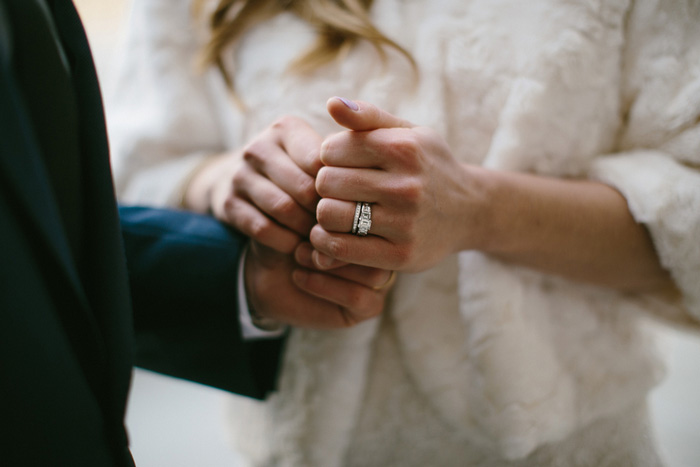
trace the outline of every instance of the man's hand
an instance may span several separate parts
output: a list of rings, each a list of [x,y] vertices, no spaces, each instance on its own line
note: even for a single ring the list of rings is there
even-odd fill
[[[388,287],[382,287],[390,281],[390,272],[361,266],[349,265],[326,272],[315,270],[311,259],[312,249],[311,244],[303,244],[296,250],[295,257],[277,252],[253,241],[245,263],[245,283],[249,304],[257,315],[297,327],[328,329],[348,327],[378,315],[382,311]]]

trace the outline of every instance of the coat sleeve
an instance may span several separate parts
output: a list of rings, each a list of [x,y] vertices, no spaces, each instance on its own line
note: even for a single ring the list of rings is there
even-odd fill
[[[274,388],[283,339],[247,341],[242,340],[237,310],[237,283],[238,261],[245,238],[209,217],[177,211],[136,207],[120,207],[120,215],[132,295],[136,341],[136,364],[145,368],[256,398],[262,398]]]
[[[598,159],[593,165],[591,176],[613,186],[624,195],[634,218],[647,227],[663,266],[669,271],[682,295],[682,303],[676,304],[681,312],[700,321],[700,66],[700,10],[689,1],[681,0],[669,2],[637,2],[630,15],[622,80],[626,123],[621,136],[619,152]]]

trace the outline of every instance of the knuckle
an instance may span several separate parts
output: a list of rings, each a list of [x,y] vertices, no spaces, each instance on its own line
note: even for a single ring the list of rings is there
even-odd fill
[[[233,213],[236,207],[236,198],[233,196],[226,196],[222,204],[223,212],[226,213]]]
[[[328,241],[327,248],[327,254],[332,257],[338,259],[342,259],[346,257],[348,251],[348,247],[346,243],[343,239],[335,237],[330,237]]]
[[[323,165],[329,162],[328,157],[331,154],[334,144],[333,142],[336,136],[332,136],[325,139],[322,143],[320,149],[320,161]]]
[[[238,170],[233,173],[232,178],[231,180],[233,184],[234,190],[238,191],[239,190],[243,187],[247,177],[244,170]]]
[[[327,138],[321,143],[320,150],[321,159],[323,160],[323,156],[327,154],[330,150],[332,147],[332,141],[333,137],[332,136]]]
[[[352,315],[358,323],[376,316],[381,312],[382,308],[383,299],[382,295],[376,292],[367,290],[358,294],[351,306],[354,311]]]
[[[420,145],[414,133],[409,131],[402,132],[387,143],[388,149],[395,159],[397,159],[409,168],[415,168],[417,165],[420,158]]]
[[[349,302],[352,309],[355,310],[354,315],[357,316],[363,317],[369,314],[370,304],[370,300],[369,293],[362,290],[359,290],[352,294],[351,294]]]
[[[289,115],[284,115],[274,120],[270,127],[272,129],[278,131],[284,131],[293,128],[299,124],[302,120],[298,117],[293,116]]]
[[[250,236],[254,239],[258,240],[265,239],[269,236],[273,228],[272,222],[268,219],[264,217],[260,217],[262,218],[255,219],[251,221],[249,226]]]
[[[351,132],[343,131],[327,137],[320,146],[320,160],[322,164],[328,165],[332,165],[337,162],[337,157],[340,151],[344,147],[346,147],[352,143],[353,136],[356,136]]]
[[[275,130],[282,130],[286,127],[288,120],[288,116],[281,116],[274,120],[270,126],[270,129]]]
[[[315,206],[318,201],[318,195],[316,191],[315,180],[309,177],[303,177],[299,184],[299,191],[298,195],[300,203],[307,207],[311,207]]]
[[[275,201],[271,207],[270,213],[274,218],[281,219],[285,219],[293,217],[297,212],[297,208],[296,204],[292,198],[284,196],[279,198]]]
[[[263,144],[260,139],[256,139],[246,145],[243,149],[243,160],[249,163],[254,163],[261,162],[264,158],[265,153],[263,149]]]
[[[425,192],[423,184],[418,177],[407,177],[398,184],[396,191],[399,199],[403,200],[407,206],[417,206],[422,200]]]
[[[331,221],[332,217],[332,206],[330,201],[326,199],[321,199],[318,203],[316,211],[317,220],[319,224],[323,227],[328,227]]]
[[[308,168],[312,175],[316,175],[321,168],[323,167],[323,163],[321,157],[321,148],[317,147],[310,150],[307,154],[304,160]]]
[[[331,173],[329,167],[324,167],[319,170],[317,175],[315,184],[315,188],[319,196],[326,197],[330,195],[329,188],[331,187],[331,183],[330,179]]]

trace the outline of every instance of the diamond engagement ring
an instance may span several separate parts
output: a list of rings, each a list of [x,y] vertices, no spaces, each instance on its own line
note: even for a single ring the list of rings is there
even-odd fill
[[[359,236],[366,236],[369,232],[372,225],[372,212],[370,203],[364,202],[358,202],[356,206],[356,216],[357,220],[356,225],[356,234]],[[359,216],[357,216],[358,208],[361,205]]]

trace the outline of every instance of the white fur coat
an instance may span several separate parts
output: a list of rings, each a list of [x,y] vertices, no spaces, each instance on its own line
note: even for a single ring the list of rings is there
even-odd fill
[[[635,218],[647,226],[660,257],[683,294],[681,303],[658,296],[629,295],[589,286],[506,264],[474,251],[464,251],[425,273],[401,275],[383,316],[349,330],[332,332],[294,331],[288,343],[279,392],[265,403],[238,399],[233,420],[235,441],[253,465],[320,466],[582,465],[658,465],[645,423],[645,397],[662,373],[642,316],[700,318],[700,2],[689,0],[542,0],[375,0],[372,15],[380,30],[409,50],[421,68],[418,80],[405,59],[390,49],[386,67],[371,46],[360,43],[342,63],[327,66],[308,78],[286,73],[286,67],[314,38],[313,30],[294,17],[284,14],[248,32],[235,55],[237,91],[246,105],[246,112],[232,104],[217,73],[198,74],[193,64],[201,39],[186,0],[139,0],[135,5],[118,103],[108,115],[113,140],[115,177],[122,201],[162,205],[176,202],[182,182],[204,154],[237,148],[280,115],[293,113],[306,119],[323,135],[339,130],[324,112],[327,98],[336,95],[370,101],[403,118],[439,130],[459,160],[492,168],[567,177],[595,178],[615,187],[624,195]]]

